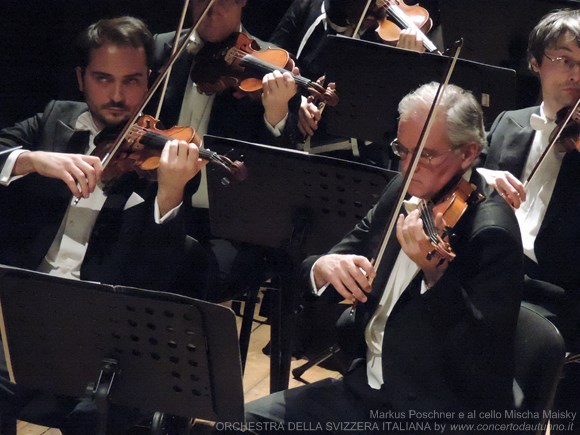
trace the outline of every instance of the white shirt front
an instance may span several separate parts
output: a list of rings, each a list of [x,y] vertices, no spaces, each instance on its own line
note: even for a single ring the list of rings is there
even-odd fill
[[[47,254],[37,270],[51,275],[74,279],[80,279],[80,270],[87,248],[91,233],[99,213],[106,199],[102,190],[98,185],[88,198],[81,198],[75,206],[69,205],[56,236]],[[94,149],[94,138],[99,132],[89,112],[83,112],[76,121],[75,130],[88,130],[90,133],[89,146],[86,153],[90,154]]]
[[[562,162],[564,152],[553,146],[548,152],[532,178],[526,186],[526,199],[515,212],[520,227],[525,255],[535,262],[538,262],[534,250],[534,244],[553,193],[556,181]],[[530,123],[538,129],[535,133],[532,145],[522,175],[522,182],[526,181],[543,152],[549,144],[549,137],[556,125],[554,121],[546,119],[542,103],[540,110],[540,116],[534,114],[535,119]]]
[[[382,361],[383,345],[383,337],[388,317],[401,295],[420,270],[418,266],[401,249],[392,270],[378,306],[365,329],[365,339],[367,346],[367,371],[368,383],[371,388],[379,389],[383,383]]]

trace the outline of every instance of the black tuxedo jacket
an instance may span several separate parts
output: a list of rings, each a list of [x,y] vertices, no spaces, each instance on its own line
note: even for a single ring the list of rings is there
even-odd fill
[[[580,152],[572,151],[565,154],[559,174],[554,174],[557,178],[554,191],[534,245],[539,267],[533,277],[556,284],[568,290],[580,292],[580,271],[577,258],[580,253],[580,191]],[[485,168],[505,170],[520,178],[533,141],[534,133],[530,126],[530,117],[532,113],[539,113],[539,106],[500,114],[492,126],[488,136],[489,146],[489,153],[485,163]]]
[[[420,294],[421,272],[401,295],[387,321],[383,343],[383,368],[384,384],[380,391],[384,404],[397,410],[421,410],[502,409],[512,405],[513,341],[521,296],[522,252],[519,230],[515,217],[507,204],[497,195],[469,208],[454,229],[451,241],[456,257],[440,280],[424,294]],[[359,224],[332,249],[330,253],[355,254],[375,258],[400,189],[401,179],[397,178],[388,186],[378,203]],[[355,357],[365,358],[364,329],[380,300],[400,248],[394,231],[389,241],[367,302],[358,304],[352,327],[339,331],[342,336],[341,347],[349,349]],[[310,257],[303,263],[303,278],[307,280],[316,257]],[[333,289],[327,289],[323,295],[339,296]],[[365,385],[351,385],[364,393]],[[357,377],[359,384],[366,383],[366,376],[362,381]]]
[[[564,156],[559,173],[554,175],[556,179],[554,190],[534,244],[535,253],[538,261],[537,265],[531,261],[526,261],[526,273],[531,279],[527,279],[524,289],[524,299],[541,306],[548,310],[546,314],[557,325],[566,340],[568,349],[572,351],[580,351],[580,270],[577,259],[580,252],[580,185],[580,151],[571,151]],[[506,170],[521,179],[522,172],[534,138],[534,132],[530,126],[530,116],[534,113],[539,114],[539,106],[514,111],[502,112],[494,122],[488,136],[489,150],[485,168]]]
[[[98,217],[90,237],[88,248],[81,269],[81,279],[119,285],[126,285],[157,290],[184,291],[176,287],[185,244],[184,218],[186,206],[185,202],[176,218],[160,226],[154,222],[154,203],[157,185],[138,178],[132,173],[114,185]],[[9,186],[0,186],[0,263],[32,270],[37,269],[50,247],[73,196],[62,180],[31,174],[12,182]],[[73,153],[85,153],[88,145],[89,131],[76,131],[74,127],[79,115],[87,110],[86,103],[54,101],[47,105],[45,111],[0,132],[0,151],[12,147],[21,145],[26,149]],[[125,210],[125,202],[134,192],[146,201]],[[0,165],[4,165],[7,155],[1,155]],[[188,285],[180,282],[179,286]]]

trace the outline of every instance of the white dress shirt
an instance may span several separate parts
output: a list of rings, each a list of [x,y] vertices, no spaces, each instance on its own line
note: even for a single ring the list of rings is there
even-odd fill
[[[369,386],[374,389],[380,389],[383,383],[382,360],[382,353],[389,350],[383,350],[383,337],[388,317],[401,295],[419,271],[419,268],[401,249],[389,277],[387,284],[377,308],[373,314],[365,329],[365,339],[367,346],[367,374]],[[427,291],[424,282],[422,285],[422,292]]]
[[[543,220],[555,186],[556,181],[562,162],[563,157],[565,153],[554,146],[546,155],[533,177],[526,186],[526,199],[515,212],[520,227],[525,255],[537,263],[537,259],[534,250],[534,244]],[[536,130],[530,152],[526,161],[521,181],[525,182],[549,143],[549,137],[556,125],[554,121],[546,118],[542,102],[540,109],[540,115],[533,114],[529,124]]]

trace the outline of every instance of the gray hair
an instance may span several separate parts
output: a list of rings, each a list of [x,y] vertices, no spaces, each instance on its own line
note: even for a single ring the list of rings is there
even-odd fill
[[[480,152],[486,144],[483,121],[483,115],[481,107],[472,94],[457,86],[449,84],[440,100],[440,110],[444,110],[449,138],[453,148],[458,148],[465,144],[474,143],[478,145]],[[421,108],[429,109],[435,97],[439,84],[435,82],[431,82],[422,86],[406,95],[400,102],[398,106],[399,118],[403,120],[410,118]]]
[[[545,50],[549,48],[555,48],[559,39],[564,35],[568,35],[572,41],[575,39],[577,45],[580,47],[580,10],[562,9],[547,13],[539,22],[530,33],[528,41],[528,63],[534,58],[540,66],[543,60]]]

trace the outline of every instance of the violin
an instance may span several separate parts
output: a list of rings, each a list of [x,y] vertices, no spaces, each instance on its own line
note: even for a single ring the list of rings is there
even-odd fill
[[[580,97],[572,107],[565,107],[556,113],[556,122],[557,126],[552,133],[549,140],[551,142],[554,140],[567,152],[574,150],[580,151]]]
[[[142,176],[153,178],[157,175],[152,172],[157,168],[162,148],[170,137],[165,137],[162,146],[160,141],[150,148],[157,148],[158,156],[149,156],[152,158],[137,158],[140,153],[133,152],[132,143],[126,140],[129,132],[137,128],[136,123],[142,118],[141,114],[153,95],[168,77],[175,62],[187,48],[188,42],[197,30],[202,20],[207,14],[216,0],[209,0],[196,24],[191,28],[180,45],[174,49],[170,58],[164,66],[144,97],[139,108],[135,110],[119,132],[115,128],[105,130],[97,142],[94,154],[101,158],[103,169],[103,173],[106,177],[107,183],[101,179],[100,183],[106,193],[111,182],[126,173],[132,171],[139,171]],[[151,118],[149,123],[144,128],[155,127],[157,120]],[[79,203],[80,198],[72,198],[71,206],[75,206]],[[210,161],[219,160],[218,156],[207,156]],[[189,2],[185,2],[184,13]],[[200,150],[201,158],[206,154]],[[240,170],[240,174],[245,173],[244,169]],[[108,169],[109,164],[115,168]],[[111,137],[118,132],[116,138]],[[139,162],[146,165],[141,167]],[[197,137],[198,143],[202,142]],[[231,166],[236,167],[235,162]],[[192,140],[195,135],[192,133]],[[147,169],[154,167],[155,169]]]
[[[136,172],[140,177],[156,181],[157,170],[162,150],[168,140],[177,139],[200,145],[201,140],[193,128],[176,126],[165,130],[158,128],[158,120],[148,115],[142,115],[129,128],[122,143],[110,159],[108,164],[104,167],[101,180],[104,189],[125,174],[131,172]],[[234,181],[242,182],[247,177],[247,169],[242,162],[231,160],[210,150],[199,147],[199,157],[223,168]],[[111,129],[102,131],[95,139],[95,149],[92,154],[99,157],[103,161],[108,158],[113,149],[114,144],[119,132]]]
[[[454,187],[432,201],[421,201],[419,204],[419,209],[425,232],[429,238],[433,249],[427,253],[426,257],[429,261],[435,256],[440,258],[438,266],[444,263],[445,261],[450,262],[456,257],[449,242],[449,237],[453,229],[467,210],[470,207],[479,203],[485,199],[485,196],[476,191],[476,186],[468,182],[461,176],[457,183],[449,183]],[[442,212],[443,225],[443,229],[438,229],[433,218]]]
[[[255,41],[242,33],[235,33],[221,43],[206,43],[196,56],[196,61],[189,75],[201,91],[207,94],[218,93],[233,87],[239,89],[247,94],[254,95],[262,89],[262,77],[266,74],[277,70],[283,73],[287,72],[291,74],[297,85],[305,89],[313,96],[329,105],[333,106],[338,103],[338,97],[334,89],[326,88],[317,82],[295,74],[290,71],[293,63],[288,52],[279,48],[268,48],[262,51]]]
[[[527,179],[524,184],[525,188],[537,172],[542,163],[552,148],[556,145],[560,146],[565,152],[576,150],[580,151],[580,145],[579,141],[580,131],[580,97],[572,107],[565,107],[558,111],[556,117],[556,121],[557,125],[550,135],[549,139],[549,143],[534,166]]]
[[[463,39],[456,42],[455,52],[452,58],[449,58],[449,62],[445,76],[436,93],[419,138],[418,143],[411,157],[408,168],[403,177],[403,184],[397,202],[394,207],[383,240],[376,257],[373,261],[377,270],[382,261],[385,250],[398,218],[398,212],[402,207],[407,193],[425,145],[428,136],[437,114],[441,97],[447,87],[463,44]]]
[[[426,50],[430,52],[435,52],[440,54],[437,48],[433,43],[426,35],[432,28],[433,22],[429,15],[428,11],[418,4],[411,6],[399,0],[378,0],[386,10],[389,17],[378,21],[377,34],[385,42],[393,45],[397,43],[401,34],[401,29],[412,29],[419,35]]]

